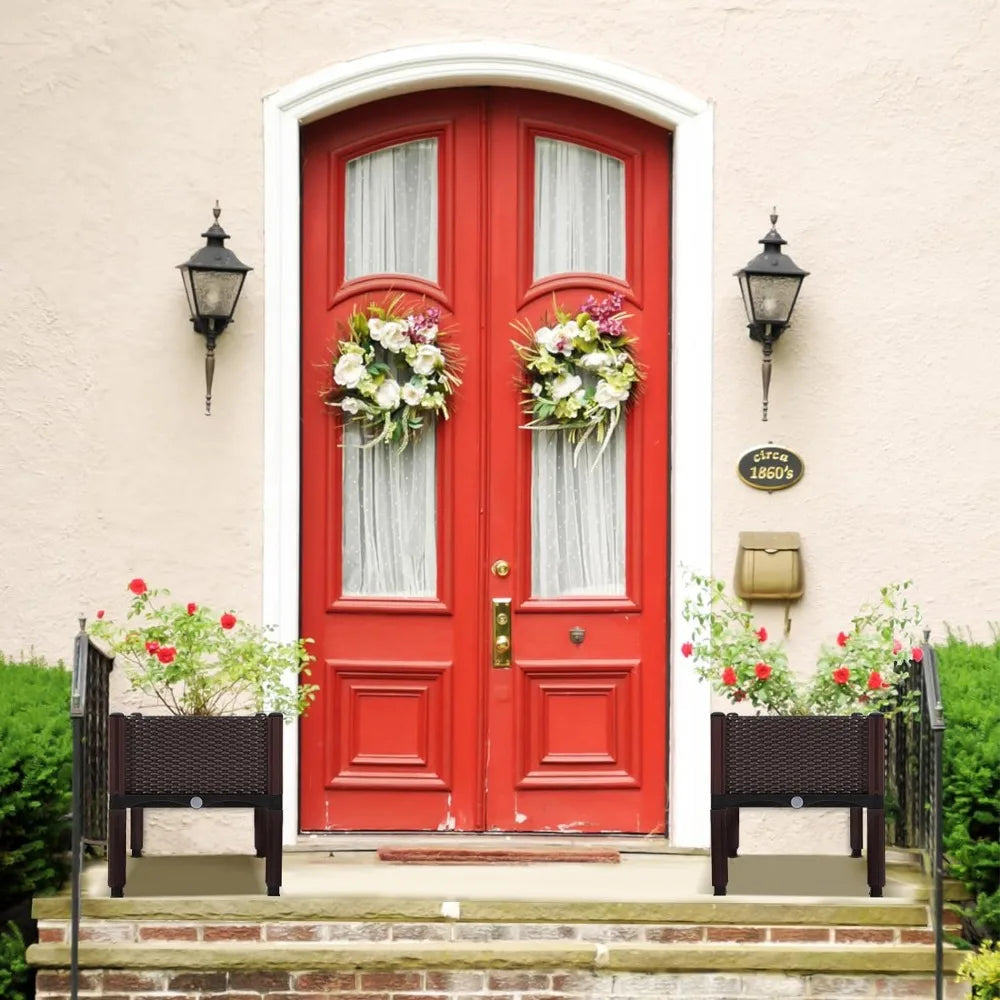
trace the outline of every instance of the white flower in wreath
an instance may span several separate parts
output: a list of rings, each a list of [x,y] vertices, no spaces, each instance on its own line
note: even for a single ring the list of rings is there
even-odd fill
[[[370,317],[368,320],[368,330],[370,338],[375,342],[381,344],[384,328],[387,322],[377,317]]]
[[[540,396],[542,391],[542,386],[540,382],[533,382],[530,389],[531,394],[535,397]]]
[[[375,401],[384,411],[390,411],[394,409],[399,405],[401,394],[399,383],[393,379],[386,379],[377,389],[375,395]]]
[[[612,363],[612,357],[608,354],[604,352],[591,352],[582,356],[579,362],[580,366],[588,370],[595,371]]]
[[[338,403],[343,412],[353,416],[357,414],[363,410],[364,405],[361,401],[354,397],[346,397]]]
[[[411,343],[404,323],[394,322],[388,322],[383,326],[381,343],[384,348],[392,353],[400,353]]]
[[[602,378],[597,384],[594,395],[596,402],[601,406],[608,409],[614,409],[628,400],[630,394],[628,386],[617,388]]]
[[[553,344],[557,334],[554,330],[546,326],[542,326],[535,330],[534,335],[534,341],[536,345],[544,348],[551,353],[553,349]]]
[[[426,388],[422,385],[411,381],[403,385],[401,392],[403,402],[408,406],[415,407],[419,405],[426,394]]]
[[[427,376],[431,374],[435,368],[443,366],[444,358],[440,349],[433,345],[423,344],[416,349],[411,366],[415,374]]]
[[[366,373],[363,356],[353,352],[342,355],[338,360],[334,370],[334,382],[349,389],[355,389]]]
[[[574,394],[582,386],[582,381],[579,376],[568,374],[562,374],[553,379],[551,385],[551,396],[553,400],[558,400],[566,398]]]

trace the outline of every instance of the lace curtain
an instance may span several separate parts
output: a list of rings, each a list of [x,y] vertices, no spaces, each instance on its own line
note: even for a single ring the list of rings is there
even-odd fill
[[[401,453],[381,444],[362,450],[363,436],[357,425],[346,426],[343,439],[343,523],[342,544],[343,594],[353,596],[394,597],[433,597],[437,592],[436,533],[436,454],[434,429],[429,428]],[[429,139],[392,147],[353,160],[347,165],[345,249],[347,278],[376,273],[407,273],[437,279],[437,140]]]
[[[575,447],[562,432],[534,431],[532,439],[532,593],[538,597],[557,597],[574,595],[619,596],[625,595],[625,427],[617,427],[601,458],[594,464],[600,446],[595,440],[586,441],[574,465],[573,452]]]
[[[532,434],[532,592],[539,597],[582,595],[620,596],[625,594],[625,427],[619,426],[599,459],[600,443],[588,439],[573,463],[574,446],[561,432],[537,431]],[[535,150],[534,277],[581,270],[625,278],[625,186],[623,161],[587,148],[555,140],[536,138]]]
[[[579,145],[550,139],[535,138],[535,157],[534,279],[565,272],[590,272],[625,278],[625,184],[624,164],[621,160]]]

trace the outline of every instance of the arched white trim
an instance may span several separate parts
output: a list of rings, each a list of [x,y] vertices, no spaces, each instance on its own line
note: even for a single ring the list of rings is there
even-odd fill
[[[712,106],[648,74],[591,57],[530,45],[492,41],[427,45],[382,52],[332,66],[270,95],[264,101],[265,385],[263,613],[285,639],[298,635],[299,615],[300,220],[299,125],[362,103],[406,92],[467,85],[515,86],[565,94],[608,105],[673,131],[671,336],[672,354],[671,638],[669,836],[677,846],[700,847],[708,844],[709,792],[708,742],[709,694],[678,651],[685,634],[680,614],[683,598],[683,566],[708,572],[711,553],[711,472],[713,137]],[[289,725],[285,741],[285,843],[294,843],[298,829],[298,732]]]

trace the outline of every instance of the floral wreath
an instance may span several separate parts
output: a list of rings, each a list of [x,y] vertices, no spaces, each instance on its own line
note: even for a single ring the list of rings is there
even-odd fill
[[[524,364],[523,409],[532,419],[523,426],[533,430],[564,430],[577,445],[574,455],[578,455],[583,443],[593,435],[605,445],[635,396],[643,375],[629,348],[634,339],[628,336],[624,322],[629,316],[622,311],[622,294],[614,293],[598,302],[592,295],[584,301],[575,315],[567,313],[554,302],[555,323],[534,328],[526,321],[515,321],[512,325],[527,338],[528,343],[512,342]]]
[[[432,307],[419,311],[401,310],[402,296],[395,296],[382,307],[373,302],[362,309],[355,308],[345,323],[347,336],[336,343],[331,364],[332,384],[325,394],[325,403],[345,415],[346,422],[357,422],[374,437],[362,447],[368,448],[380,443],[396,444],[400,452],[425,429],[435,416],[449,417],[448,400],[461,381],[456,372],[458,360],[453,348],[440,344],[440,310]]]

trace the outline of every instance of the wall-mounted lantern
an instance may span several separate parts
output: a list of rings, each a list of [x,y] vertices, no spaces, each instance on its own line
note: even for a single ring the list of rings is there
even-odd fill
[[[181,271],[194,329],[206,338],[206,415],[210,414],[215,359],[214,355],[216,340],[230,323],[247,273],[253,269],[244,264],[223,243],[229,237],[218,222],[221,210],[217,201],[213,211],[214,221],[207,231],[201,234],[206,240],[206,245],[197,250],[188,261],[178,266]]]
[[[763,421],[767,421],[768,399],[773,345],[788,325],[804,278],[810,273],[797,267],[790,257],[782,253],[781,247],[787,243],[776,231],[777,214],[775,208],[770,216],[771,230],[759,241],[765,249],[737,272],[747,317],[750,338],[762,344]]]

